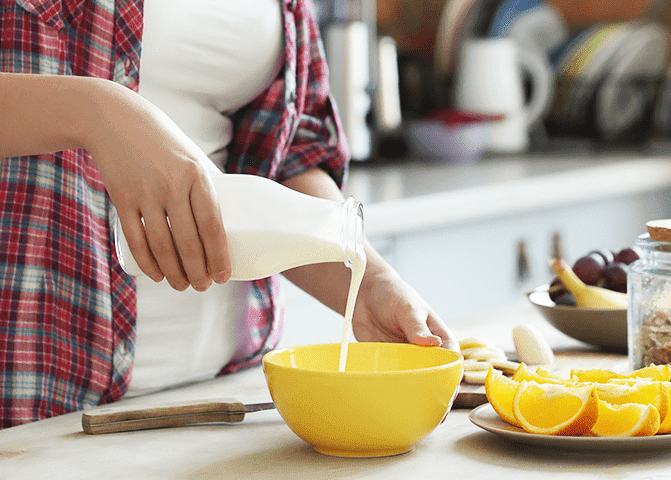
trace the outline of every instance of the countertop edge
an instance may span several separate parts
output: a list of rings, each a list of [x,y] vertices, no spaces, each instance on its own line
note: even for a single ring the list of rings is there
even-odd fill
[[[403,233],[440,226],[448,226],[495,217],[616,197],[660,190],[671,186],[671,160],[642,158],[637,160],[616,161],[612,163],[578,168],[573,170],[490,185],[451,190],[443,192],[373,203],[364,205],[366,232],[368,236]]]

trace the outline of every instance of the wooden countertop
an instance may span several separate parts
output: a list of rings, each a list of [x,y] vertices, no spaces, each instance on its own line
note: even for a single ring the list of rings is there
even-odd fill
[[[319,454],[290,431],[276,411],[250,413],[240,424],[217,424],[104,435],[88,435],[82,431],[80,412],[0,431],[0,479],[261,479],[412,479],[416,478],[493,479],[615,478],[632,480],[669,477],[671,450],[640,452],[592,452],[561,451],[509,442],[472,424],[468,418],[469,409],[456,409],[449,414],[446,421],[406,454],[393,457],[366,459],[353,459],[330,457]],[[581,368],[596,367],[626,369],[626,356],[599,352],[562,334],[546,323],[525,299],[509,305],[474,316],[471,324],[479,326],[460,335],[484,335],[506,350],[512,350],[512,327],[521,323],[533,325],[545,336],[555,352],[557,370],[564,371],[574,366]],[[233,397],[248,403],[270,401],[262,370],[258,368],[249,371],[175,390],[122,401],[127,404],[147,404],[221,397]]]

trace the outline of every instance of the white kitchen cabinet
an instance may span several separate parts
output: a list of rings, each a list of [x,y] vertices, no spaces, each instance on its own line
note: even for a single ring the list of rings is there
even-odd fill
[[[667,218],[671,216],[669,205],[671,190],[667,189],[662,191],[632,196],[609,199],[561,208],[551,208],[454,226],[430,229],[397,236],[395,242],[395,265],[400,274],[425,298],[446,322],[481,310],[495,307],[524,296],[520,289],[529,289],[544,283],[549,283],[553,276],[547,260],[553,256],[553,236],[559,233],[564,258],[571,263],[581,256],[595,249],[619,250],[635,243],[637,235],[645,231],[645,221],[654,218]],[[520,241],[526,242],[530,277],[523,283],[518,282],[517,273],[518,246]],[[462,326],[450,324],[455,330]]]
[[[481,165],[454,167],[443,165],[404,165],[393,167],[359,167],[354,170],[346,191],[364,202],[365,229],[369,238],[383,255],[453,329],[458,331],[462,326],[450,323],[458,318],[520,298],[522,291],[550,281],[553,275],[547,262],[552,255],[554,234],[559,234],[563,255],[570,263],[593,249],[617,250],[635,243],[637,235],[644,232],[646,220],[671,217],[671,160],[628,157],[610,158],[586,158],[541,160],[533,158],[510,158]],[[286,282],[287,317],[281,346],[341,341],[343,318]],[[517,278],[519,244],[524,241],[529,265],[529,278],[521,285]]]

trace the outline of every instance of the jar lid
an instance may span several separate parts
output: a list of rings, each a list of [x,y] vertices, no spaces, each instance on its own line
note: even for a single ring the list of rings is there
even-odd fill
[[[650,237],[653,241],[662,242],[671,242],[671,219],[661,219],[647,222],[646,227]]]

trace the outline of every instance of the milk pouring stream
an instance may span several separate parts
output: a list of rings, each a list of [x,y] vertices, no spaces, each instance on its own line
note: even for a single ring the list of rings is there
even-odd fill
[[[352,269],[352,275],[346,310],[340,362],[340,370],[344,370],[349,333],[354,305],[366,263],[364,251],[363,218],[363,205],[351,197],[343,202],[323,199],[297,192],[269,179],[253,175],[212,173],[212,179],[218,196],[232,264],[232,280],[256,280],[302,265],[327,262],[343,262]],[[132,255],[117,216],[113,226],[114,241],[120,264],[128,274],[136,276],[144,275]]]

